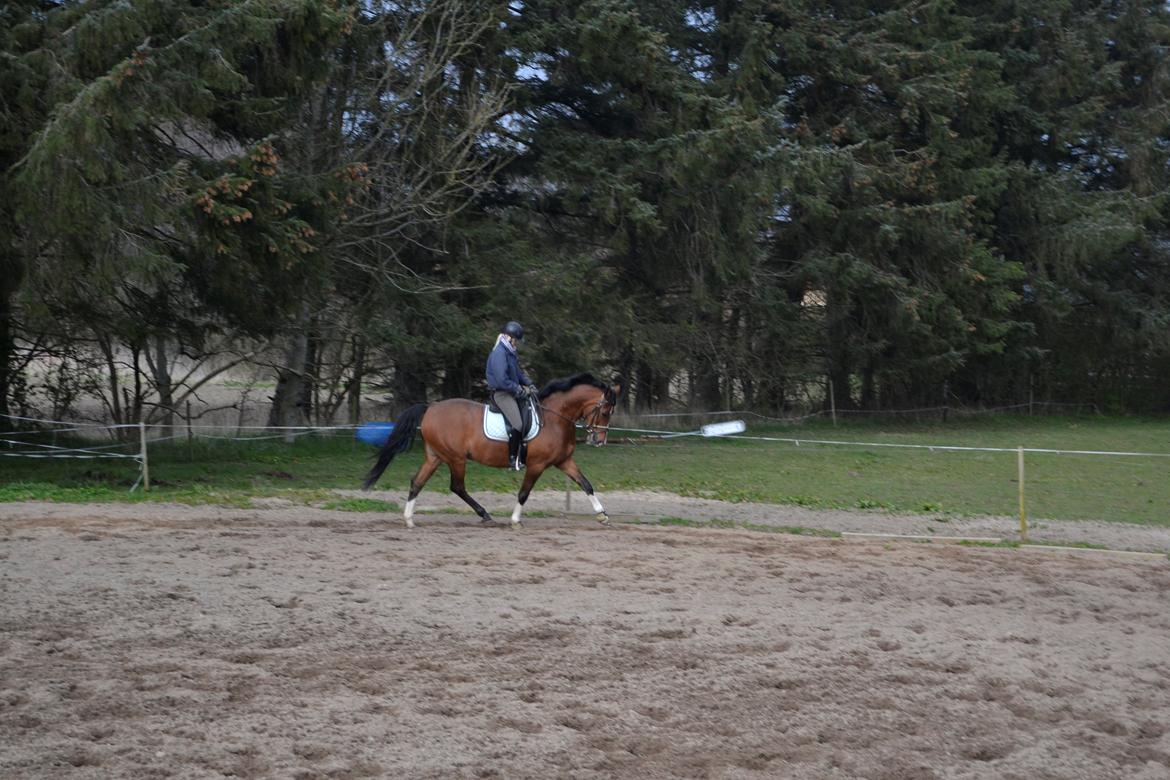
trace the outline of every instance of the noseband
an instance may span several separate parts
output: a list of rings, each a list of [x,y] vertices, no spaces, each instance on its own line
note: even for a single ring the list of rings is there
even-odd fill
[[[590,412],[582,414],[581,419],[585,419],[585,430],[591,436],[596,437],[598,430],[604,430],[608,431],[609,425],[600,426],[600,421],[605,413],[605,407],[609,406],[608,413],[612,414],[614,404],[609,402],[608,398],[603,396],[603,398],[595,404]]]

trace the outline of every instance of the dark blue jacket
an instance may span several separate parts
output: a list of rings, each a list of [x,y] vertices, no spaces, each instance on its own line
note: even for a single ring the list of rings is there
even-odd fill
[[[518,398],[522,395],[522,387],[534,383],[521,368],[517,356],[505,347],[503,343],[498,343],[489,355],[486,366],[486,377],[489,388],[493,391],[505,391]]]

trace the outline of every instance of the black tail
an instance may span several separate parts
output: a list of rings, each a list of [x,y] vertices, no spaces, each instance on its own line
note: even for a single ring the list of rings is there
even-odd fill
[[[376,462],[367,475],[363,483],[363,490],[369,490],[379,478],[392,461],[395,456],[410,449],[427,408],[427,404],[419,404],[409,408],[399,416],[394,428],[386,443],[379,452]]]

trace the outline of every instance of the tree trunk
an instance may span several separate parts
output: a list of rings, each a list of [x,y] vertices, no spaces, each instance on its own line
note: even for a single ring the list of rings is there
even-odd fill
[[[427,385],[424,372],[415,365],[404,361],[395,367],[395,386],[394,409],[395,415],[415,404],[427,402]]]
[[[0,416],[6,416],[11,413],[9,405],[10,387],[12,383],[11,368],[15,361],[15,336],[13,324],[13,319],[15,314],[12,299],[15,293],[15,288],[10,288],[7,281],[0,283]]]
[[[117,369],[115,364],[113,347],[109,339],[103,335],[97,334],[97,341],[105,359],[107,370],[107,380],[110,396],[109,402],[113,425],[126,424],[123,413],[119,391],[119,383]],[[56,409],[54,416],[59,417]]]
[[[739,343],[741,328],[741,311],[739,307],[733,307],[723,327],[723,337],[721,362],[723,366],[722,384],[723,384],[724,409],[731,409],[734,402],[734,393],[735,379],[739,377],[740,371],[740,364],[737,358],[737,348]]]
[[[658,405],[657,389],[655,381],[655,370],[645,361],[639,361],[636,371],[636,375],[633,377],[637,391],[635,402],[635,410],[639,412],[644,411],[654,411]]]
[[[637,393],[636,406],[641,404],[641,397],[644,391],[642,385],[634,375],[634,365],[633,348],[628,345],[622,350],[619,362],[619,373],[627,383],[637,382]],[[630,401],[632,393],[624,391],[617,401],[622,413],[628,414],[631,407]]]
[[[133,415],[130,421],[136,423],[143,421],[143,415],[145,396],[143,392],[141,362],[142,347],[136,343],[131,345],[131,351],[134,380]]]
[[[744,397],[743,402],[745,409],[754,409],[756,402],[756,371],[761,369],[758,363],[753,364],[753,354],[752,343],[754,331],[753,324],[753,311],[751,307],[746,307],[743,315],[740,339],[740,348],[746,359],[741,378],[741,383]],[[761,371],[761,373],[778,373],[775,366],[769,366]]]
[[[695,377],[696,401],[702,411],[714,411],[721,410],[724,399],[722,389],[720,385],[720,370],[718,365],[710,361],[700,357],[697,368],[697,373]]]
[[[849,296],[830,291],[827,302],[827,354],[828,372],[831,383],[835,406],[837,410],[854,408],[850,385],[851,375],[851,359],[850,340],[855,337],[850,328]],[[826,410],[831,406],[827,398],[825,405]]]
[[[166,437],[173,436],[174,417],[172,376],[167,351],[166,337],[160,335],[156,335],[154,341],[153,358],[147,361],[152,371],[157,394],[159,398],[158,402],[163,411],[161,436]]]
[[[862,409],[871,410],[878,408],[879,404],[876,403],[877,397],[875,377],[875,371],[872,365],[866,365],[862,371],[862,378],[860,404]]]
[[[837,410],[854,408],[850,385],[851,377],[848,367],[838,365],[831,367],[829,374],[833,396],[832,402]],[[827,398],[825,408],[828,409],[830,405]]]
[[[309,361],[310,342],[308,330],[309,323],[308,304],[302,304],[301,311],[294,324],[292,336],[286,352],[285,364],[277,372],[277,381],[268,422],[269,427],[287,427],[304,425],[307,420],[303,403],[306,381],[306,367]],[[291,442],[296,439],[292,430],[285,431],[284,441]]]
[[[356,335],[353,339],[353,351],[354,357],[353,372],[347,387],[347,422],[351,425],[356,425],[360,423],[361,411],[361,389],[365,371],[366,341],[361,337]]]
[[[303,380],[300,384],[299,393],[299,406],[307,424],[313,424],[316,415],[315,425],[323,424],[319,416],[317,389],[319,375],[320,337],[318,331],[318,321],[314,318],[310,321],[307,333],[307,342],[303,375]]]
[[[476,352],[462,351],[443,372],[443,378],[439,390],[442,398],[471,398],[477,378],[482,380],[484,374],[482,364],[483,356]],[[532,377],[538,381],[539,377]]]

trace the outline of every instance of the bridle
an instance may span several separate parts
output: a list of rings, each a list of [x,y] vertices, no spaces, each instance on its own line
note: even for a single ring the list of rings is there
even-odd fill
[[[602,425],[601,421],[607,414],[611,415],[616,405],[616,399],[610,400],[610,390],[605,390],[601,399],[591,409],[584,411],[576,419],[571,419],[567,416],[542,404],[538,404],[541,409],[563,419],[575,426],[578,421],[584,420],[584,428],[587,434],[587,441],[599,447],[602,442],[598,442],[598,431],[608,431],[609,425]]]
[[[610,393],[606,389],[601,400],[596,403],[587,415],[583,413],[581,417],[585,419],[585,428],[588,437],[588,441],[596,446],[600,446],[601,442],[598,441],[598,431],[608,431],[609,426],[599,424],[602,418],[612,414],[616,405],[616,401],[611,401],[609,397]]]

